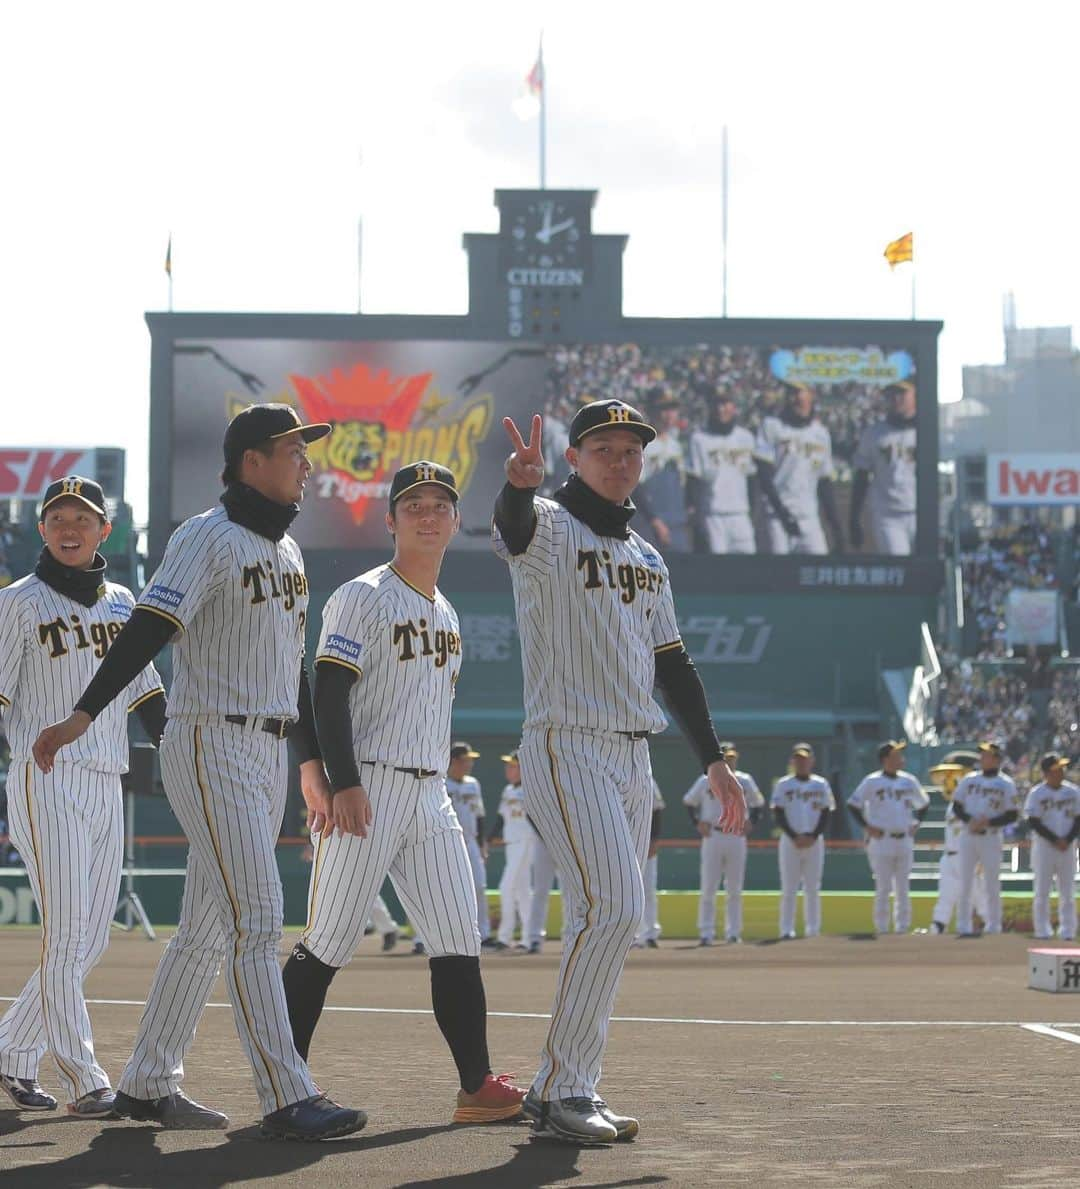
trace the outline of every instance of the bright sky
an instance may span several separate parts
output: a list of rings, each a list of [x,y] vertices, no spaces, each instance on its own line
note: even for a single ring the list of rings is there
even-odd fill
[[[353,312],[357,300],[356,217],[364,219],[363,300],[365,312],[464,313],[467,296],[462,231],[496,231],[492,191],[537,184],[536,123],[521,123],[511,110],[544,25],[549,104],[549,186],[599,189],[594,229],[631,234],[624,265],[627,315],[719,315],[721,125],[731,134],[729,309],[731,316],[909,317],[909,266],[890,272],[881,255],[886,241],[915,230],[919,317],[943,319],[940,386],[944,400],[959,397],[961,365],[1002,360],[1002,294],[1015,290],[1020,325],[1080,324],[1080,243],[1076,223],[1076,47],[1080,39],[1080,7],[1074,0],[859,2],[553,0],[535,5],[347,2],[46,0],[0,8],[0,104],[5,114],[0,263],[4,384],[2,445],[118,445],[128,448],[128,499],[146,515],[149,343],[143,312],[167,307],[164,249],[172,230],[176,310]]]

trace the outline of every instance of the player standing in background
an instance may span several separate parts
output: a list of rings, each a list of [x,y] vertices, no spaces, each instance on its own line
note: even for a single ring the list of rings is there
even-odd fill
[[[759,481],[772,513],[792,536],[798,535],[799,525],[781,501],[772,479],[771,468],[765,467],[760,474],[754,460],[755,438],[751,432],[737,424],[737,407],[733,395],[725,391],[713,391],[709,401],[709,417],[706,429],[691,432],[688,455],[688,494],[706,551],[715,554],[752,554],[757,549],[751,517],[752,486]]]
[[[37,526],[44,543],[35,571],[0,592],[0,704],[11,752],[6,785],[11,838],[24,860],[42,928],[41,963],[0,1022],[0,1084],[20,1110],[54,1110],[58,1102],[37,1083],[39,1066],[47,1047],[52,1052],[68,1097],[68,1113],[82,1117],[110,1117],[115,1095],[95,1053],[82,983],[107,946],[121,877],[124,825],[120,775],[128,770],[127,714],[136,707],[151,739],[158,744],[165,722],[165,693],[152,664],[140,671],[124,694],[47,776],[34,772],[32,746],[42,723],[62,718],[90,680],[132,611],[135,600],[129,589],[105,580],[106,562],[97,551],[112,532],[103,492],[95,481],[72,475],[48,485]]]
[[[725,940],[733,945],[741,941],[743,924],[742,895],[744,890],[748,835],[761,816],[765,806],[765,800],[753,776],[736,768],[738,753],[734,743],[726,742],[720,744],[724,757],[742,787],[748,810],[747,824],[743,834],[727,834],[715,828],[721,809],[705,777],[699,777],[683,797],[683,803],[687,806],[691,821],[700,837],[700,892],[698,922],[699,946],[711,946],[716,939],[717,894],[722,880],[725,892]]]
[[[1019,796],[1013,779],[1000,771],[1003,748],[997,741],[984,741],[978,745],[981,772],[968,774],[959,781],[952,799],[953,812],[965,827],[959,838],[960,891],[957,912],[957,932],[962,936],[973,936],[972,899],[976,865],[982,864],[987,895],[987,912],[984,932],[993,934],[1002,932],[1002,916],[1000,886],[1000,869],[1002,849],[1001,828],[1017,820],[1019,815]]]
[[[657,436],[644,460],[641,483],[636,494],[642,522],[641,535],[661,548],[677,552],[689,552],[692,546],[687,505],[685,452],[680,432],[680,402],[662,388],[656,388],[649,395],[649,406],[656,419]]]
[[[555,867],[549,850],[532,822],[528,821],[532,831],[531,846],[531,882],[532,890],[528,921],[528,945],[530,954],[540,954],[547,935],[546,925],[550,898],[556,879]]]
[[[460,824],[447,794],[445,779],[453,699],[462,659],[458,616],[436,585],[445,551],[460,525],[457,485],[449,469],[424,460],[399,468],[391,483],[386,525],[396,544],[393,559],[343,584],[327,600],[316,658],[315,717],[333,795],[332,828],[319,836],[309,888],[307,924],[283,971],[296,1050],[306,1059],[331,981],[354,955],[373,901],[388,874],[411,920],[416,923],[429,954],[433,1011],[461,1077],[453,1122],[487,1122],[519,1116],[524,1092],[493,1076],[488,1059],[486,999],[481,975],[474,885]]]
[[[516,751],[502,756],[507,783],[502,793],[495,824],[487,840],[501,839],[504,844],[505,865],[499,888],[501,916],[497,939],[496,948],[505,951],[513,945],[515,929],[520,923],[521,933],[520,949],[529,949],[528,925],[531,902],[531,859],[532,843],[535,833],[526,819],[519,760]]]
[[[914,836],[929,806],[929,798],[915,778],[902,771],[906,742],[891,740],[883,743],[877,750],[881,768],[865,777],[848,800],[848,809],[865,832],[868,859],[875,883],[874,928],[879,935],[889,931],[889,899],[893,895],[893,924],[896,933],[907,933],[911,926],[910,879],[914,858]]]
[[[948,803],[944,819],[943,847],[939,863],[938,894],[933,911],[930,932],[939,936],[948,930],[959,896],[960,885],[959,838],[965,827],[955,814],[951,800],[960,779],[978,763],[978,753],[958,750],[947,753],[929,772],[931,780],[942,789],[942,794]],[[981,869],[977,869],[973,893],[973,908],[985,922],[986,916],[985,880]]]
[[[317,744],[303,659],[308,590],[300,549],[286,531],[297,515],[311,467],[306,445],[331,432],[328,424],[305,425],[287,404],[253,405],[234,416],[225,433],[222,506],[185,521],[171,536],[162,561],[71,717],[41,733],[33,749],[39,768],[50,771],[57,748],[80,737],[135,675],[172,639],[174,676],[160,758],[165,792],[190,845],[179,925],[155,973],[130,1060],[120,1080],[115,1109],[124,1116],[174,1129],[219,1129],[228,1125],[227,1116],[193,1102],[180,1092],[184,1059],[224,957],[234,1017],[263,1108],[262,1134],[272,1137],[313,1141],[349,1134],[365,1124],[364,1113],[340,1107],[320,1092],[292,1043],[277,952],[282,932],[282,889],[275,851],[284,811],[288,780],[287,735],[295,740],[310,828],[321,829],[331,804]]]
[[[886,417],[864,428],[853,459],[854,475],[850,511],[850,538],[853,548],[860,549],[863,543],[862,515],[868,492],[872,549],[877,552],[897,556],[908,556],[914,552],[916,531],[916,392],[914,384],[903,382],[887,386],[883,392],[887,405]]]
[[[653,779],[653,811],[650,825],[647,861],[642,874],[645,897],[645,905],[639,930],[633,944],[635,948],[657,948],[662,929],[659,919],[657,895],[658,883],[658,847],[662,826],[662,816],[665,805],[659,786]]]
[[[470,774],[479,755],[467,742],[455,742],[451,744],[449,765],[446,771],[446,788],[456,814],[461,825],[475,884],[478,926],[482,945],[486,948],[495,944],[491,934],[486,891],[487,885],[486,867],[485,814],[481,787],[477,779]]]
[[[742,790],[721,756],[700,679],[680,639],[667,569],[659,555],[628,527],[635,510],[629,498],[641,474],[643,449],[656,435],[637,410],[615,399],[583,406],[571,425],[567,459],[575,471],[551,500],[535,498],[544,473],[541,452],[542,418],[534,416],[527,446],[510,418],[503,421],[514,447],[506,465],[508,479],[495,505],[495,549],[510,566],[524,667],[525,724],[520,753],[528,811],[554,856],[563,891],[564,947],[551,1023],[538,1073],[523,1105],[540,1133],[576,1143],[608,1143],[637,1135],[638,1121],[614,1113],[596,1093],[615,993],[645,906],[641,874],[646,858],[652,802],[652,776],[647,734],[665,729],[667,720],[651,694],[658,684],[723,804],[723,829],[741,832],[746,817]]]
[[[785,523],[775,506],[770,506],[767,521],[772,554],[827,554],[828,545],[821,519],[822,513],[828,523],[838,550],[844,547],[833,485],[834,471],[830,432],[815,415],[813,391],[806,386],[784,383],[784,404],[779,416],[768,416],[763,419],[755,445],[757,466],[762,476],[772,480],[781,505],[794,518],[795,526]]]
[[[1063,778],[1070,764],[1068,758],[1052,752],[1044,756],[1040,765],[1044,780],[1029,791],[1023,812],[1036,836],[1032,839],[1033,900],[1033,921],[1035,938],[1048,939],[1053,936],[1049,904],[1051,885],[1056,879],[1059,907],[1059,936],[1064,940],[1074,940],[1076,935],[1076,911],[1074,887],[1077,859],[1077,839],[1080,835],[1080,788]]]
[[[796,900],[800,885],[803,889],[805,937],[816,937],[821,931],[820,892],[823,874],[825,847],[823,836],[831,813],[836,807],[832,790],[827,780],[813,772],[814,752],[808,743],[798,743],[792,750],[793,774],[779,780],[774,788],[770,804],[774,818],[782,833],[779,841],[778,856],[781,887],[780,934],[783,939],[795,939]]]
[[[382,952],[389,952],[396,947],[399,937],[399,928],[392,916],[381,894],[375,896],[370,915],[370,921],[375,930],[380,933],[382,940]]]

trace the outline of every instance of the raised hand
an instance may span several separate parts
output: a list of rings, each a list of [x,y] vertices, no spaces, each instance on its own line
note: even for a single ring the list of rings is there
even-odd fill
[[[512,486],[524,489],[532,489],[539,486],[544,476],[544,466],[541,446],[543,425],[541,416],[537,413],[532,419],[528,444],[524,441],[512,418],[506,416],[503,420],[503,425],[513,445],[514,449],[505,464],[506,477]]]

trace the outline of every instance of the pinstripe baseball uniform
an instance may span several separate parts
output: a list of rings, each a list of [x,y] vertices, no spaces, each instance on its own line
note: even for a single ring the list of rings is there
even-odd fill
[[[746,834],[726,834],[713,828],[708,835],[701,838],[700,851],[700,892],[698,922],[699,938],[710,942],[716,938],[717,893],[722,881],[725,893],[725,935],[731,939],[741,939],[743,922],[742,904],[747,852]],[[722,809],[719,801],[712,795],[707,778],[703,776],[698,778],[683,797],[683,803],[693,811],[698,821],[713,825],[719,818]],[[751,773],[736,770],[734,774],[743,789],[749,811],[761,810],[766,802]]]
[[[707,506],[700,510],[708,538],[708,548],[711,553],[753,553],[755,549],[754,533],[750,517],[748,478],[756,473],[754,458],[755,436],[746,428],[735,426],[727,435],[700,430],[690,434],[687,473],[702,481],[708,499]]]
[[[1050,893],[1052,884],[1056,879],[1059,905],[1059,932],[1062,939],[1073,940],[1076,934],[1076,909],[1074,888],[1077,857],[1076,835],[1080,830],[1080,787],[1064,779],[1056,789],[1045,780],[1029,790],[1024,807],[1024,816],[1029,819],[1034,818],[1045,833],[1034,833],[1032,838],[1031,859],[1033,874],[1033,924],[1036,937],[1048,938],[1053,935],[1050,913]],[[1069,844],[1063,851],[1053,841],[1045,836],[1046,831]]]
[[[909,555],[914,551],[916,523],[916,429],[914,425],[894,425],[886,418],[864,428],[852,461],[853,468],[867,472],[871,476],[868,497],[872,548],[879,552],[892,555]]]
[[[46,1047],[52,1052],[70,1101],[111,1084],[96,1058],[82,983],[106,948],[121,876],[123,817],[120,776],[128,767],[127,712],[164,691],[153,665],[148,666],[45,776],[35,768],[31,747],[43,725],[63,718],[96,671],[135,603],[130,590],[105,581],[96,602],[89,607],[57,591],[36,575],[29,575],[0,591],[0,699],[11,756],[6,786],[10,835],[24,861],[42,922],[42,962],[0,1022],[0,1074],[35,1081]]]
[[[805,849],[798,848],[788,833],[781,833],[778,855],[781,886],[780,931],[783,937],[795,936],[796,899],[801,884],[804,896],[804,932],[807,937],[818,936],[821,928],[820,892],[824,865],[825,846],[823,837],[819,836]],[[829,782],[815,773],[803,779],[794,774],[782,779],[775,785],[770,802],[771,808],[783,810],[788,825],[794,834],[812,834],[823,812],[831,812],[837,807]]]
[[[176,530],[137,605],[176,626],[173,648],[174,678],[160,760],[165,791],[190,845],[179,926],[158,965],[120,1089],[137,1099],[153,1099],[176,1091],[183,1076],[183,1061],[222,961],[241,1043],[250,1062],[264,1115],[319,1093],[292,1042],[277,954],[282,931],[282,894],[275,849],[285,806],[289,761],[284,738],[263,728],[267,719],[296,721],[308,591],[300,549],[288,534],[276,541],[233,520],[221,506],[187,521]]]
[[[528,925],[532,898],[531,881],[532,844],[535,834],[526,817],[524,792],[521,783],[505,785],[497,811],[503,822],[502,830],[505,858],[505,867],[499,887],[501,919],[497,939],[504,947],[513,944],[515,929],[520,925],[522,943],[528,945]]]
[[[477,920],[481,941],[486,941],[490,935],[490,922],[486,891],[487,887],[486,864],[478,835],[478,824],[484,813],[482,789],[477,779],[469,774],[458,781],[447,776],[445,782],[448,795],[462,829],[474,882],[477,907]]]
[[[479,954],[474,884],[461,829],[446,790],[444,775],[449,751],[451,711],[462,655],[457,614],[438,590],[433,600],[407,582],[392,565],[381,565],[338,588],[326,603],[315,664],[343,666],[358,675],[349,697],[355,753],[361,780],[372,805],[373,821],[367,838],[338,834],[318,838],[310,883],[308,920],[301,943],[325,965],[337,968],[348,964],[357,948],[374,898],[388,873],[411,922],[416,926],[430,956]]]
[[[763,419],[756,442],[756,454],[775,468],[775,488],[783,504],[799,524],[799,535],[790,538],[773,509],[769,509],[768,526],[772,552],[776,554],[798,553],[823,554],[827,553],[827,543],[820,517],[817,486],[820,479],[832,477],[834,473],[830,432],[816,419],[804,426],[793,425],[778,417],[770,416]]]
[[[526,550],[512,554],[496,528],[495,551],[510,564],[524,670],[525,724],[519,752],[528,813],[551,851],[563,890],[564,950],[552,1020],[534,1087],[542,1100],[594,1097],[613,1003],[625,958],[640,923],[644,904],[641,871],[646,859],[653,785],[647,733],[663,730],[667,720],[652,695],[656,651],[682,647],[666,567],[658,553],[631,530],[627,537],[601,536],[559,502],[538,498],[534,501],[535,529]]]
[[[1001,771],[991,775],[972,771],[958,782],[952,798],[953,813],[966,825],[958,839],[960,886],[957,909],[957,933],[971,934],[973,928],[972,919],[973,897],[976,866],[981,865],[984,875],[987,900],[985,933],[1000,933],[1002,926],[1000,877],[1002,849],[1001,826],[990,826],[978,834],[971,827],[971,819],[983,817],[994,819],[1007,814],[1016,815],[1022,807],[1020,795],[1013,780]]]

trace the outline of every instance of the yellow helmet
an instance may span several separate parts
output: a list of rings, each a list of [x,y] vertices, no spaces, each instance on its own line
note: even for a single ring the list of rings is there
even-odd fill
[[[976,767],[978,760],[977,752],[965,749],[948,752],[939,764],[932,767],[929,772],[930,781],[942,790],[942,795],[945,800],[950,800],[960,779]]]

